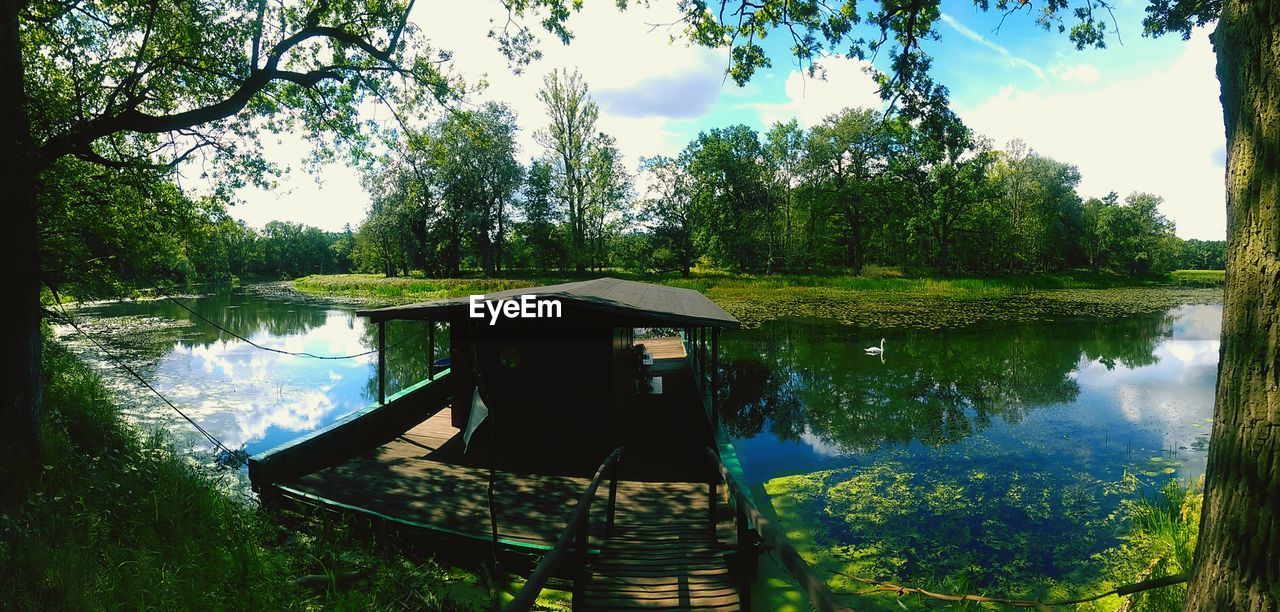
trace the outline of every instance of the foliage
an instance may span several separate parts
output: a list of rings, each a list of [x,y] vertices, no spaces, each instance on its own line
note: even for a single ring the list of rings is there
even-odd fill
[[[155,285],[189,286],[202,283],[224,283],[239,279],[283,279],[315,273],[337,273],[351,270],[350,253],[355,238],[349,230],[333,233],[296,223],[272,221],[259,231],[231,218],[226,205],[216,197],[190,198],[165,174],[140,169],[106,169],[72,158],[62,159],[44,173],[44,188],[41,192],[40,220],[42,276],[50,287],[83,299],[126,294],[132,289],[147,289]]]
[[[455,276],[468,267],[493,275],[506,266],[581,271],[617,266],[643,271],[689,271],[701,262],[738,272],[858,271],[867,265],[937,272],[991,275],[1054,272],[1084,267],[1138,276],[1162,276],[1184,260],[1218,264],[1213,245],[1193,243],[1184,250],[1154,196],[1135,193],[1121,203],[1116,195],[1082,201],[1076,190],[1080,177],[1077,167],[1037,154],[1015,140],[1001,152],[947,111],[915,123],[888,119],[870,109],[847,109],[829,116],[806,132],[794,121],[776,124],[763,136],[743,124],[703,131],[677,156],[641,160],[647,191],[633,203],[630,180],[611,137],[593,131],[598,112],[580,75],[557,73],[548,78],[541,95],[552,119],[551,128],[535,135],[547,150],[525,170],[513,160],[514,117],[497,104],[451,114],[414,136],[365,181],[375,201],[357,235],[356,268],[389,276],[421,271],[429,275]]]
[[[1178,253],[1176,266],[1180,269],[1199,270],[1224,270],[1226,262],[1226,241],[1209,241],[1190,239],[1182,242]]]

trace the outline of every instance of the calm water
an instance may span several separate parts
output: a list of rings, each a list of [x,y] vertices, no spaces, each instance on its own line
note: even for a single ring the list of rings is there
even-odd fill
[[[370,404],[376,397],[376,353],[345,359],[320,359],[263,351],[224,333],[203,319],[166,300],[98,304],[80,308],[74,314],[138,368],[153,386],[231,448],[244,447],[249,454],[264,451]],[[238,291],[179,300],[203,317],[259,345],[283,351],[324,356],[344,356],[368,352],[377,346],[376,327],[346,308],[303,301],[293,301]],[[199,453],[209,446],[157,398],[107,364],[68,327],[56,330],[105,373],[109,382],[127,396],[127,415],[145,426],[164,426]],[[425,323],[392,322],[387,325],[388,362],[387,395],[427,377],[428,338]],[[448,331],[438,330],[435,343],[440,356],[447,354]]]
[[[1203,474],[1218,358],[1221,305],[1179,307],[1164,313],[1120,319],[1010,325],[1002,328],[895,332],[856,330],[821,321],[787,321],[723,335],[724,420],[732,432],[748,481],[769,493],[791,533],[811,533],[817,546],[863,573],[929,581],[961,573],[970,584],[1006,586],[1028,576],[1066,577],[1116,540],[1115,510],[1127,499],[1151,493],[1170,478],[1193,480]],[[94,305],[78,309],[76,316],[128,357],[157,388],[228,445],[256,454],[370,404],[376,392],[376,356],[325,360],[267,352],[230,337],[166,300]],[[266,347],[331,356],[362,353],[376,346],[376,330],[346,308],[238,292],[182,300],[204,316]],[[388,394],[426,377],[427,336],[423,324],[395,323],[388,326]],[[107,379],[126,396],[129,416],[143,424],[165,426],[200,454],[207,445],[155,398],[99,360]],[[867,356],[863,348],[877,344],[885,336],[885,356]],[[95,351],[80,343],[81,354],[93,359]],[[436,347],[448,345],[441,332]]]
[[[863,464],[881,455],[907,455],[929,459],[943,452],[982,446],[1023,463],[1041,461],[1103,473],[1126,467],[1136,455],[1166,457],[1182,478],[1195,478],[1203,473],[1216,376],[1222,307],[1218,305],[1180,306],[1165,313],[1119,319],[1014,325],[993,329],[887,333],[884,358],[866,355],[864,349],[878,344],[881,336],[819,322],[784,322],[730,335],[723,342],[730,393],[724,402],[730,413],[726,417],[748,478],[757,483],[785,475]]]

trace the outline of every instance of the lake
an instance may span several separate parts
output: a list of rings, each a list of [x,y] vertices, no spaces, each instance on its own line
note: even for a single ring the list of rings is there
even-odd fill
[[[1029,575],[1067,581],[1096,568],[1088,559],[1118,542],[1117,510],[1128,500],[1151,495],[1172,477],[1192,481],[1203,473],[1212,414],[1222,306],[1187,305],[1164,312],[1118,319],[1077,320],[937,331],[863,330],[817,320],[791,320],[725,333],[722,340],[723,411],[746,475],[756,491],[768,493],[792,539],[826,564],[862,573],[947,584],[957,572],[978,586],[1013,585]],[[376,330],[348,308],[249,289],[181,299],[196,315],[166,300],[92,304],[73,311],[86,327],[121,352],[157,389],[228,445],[259,453],[369,404],[376,395],[376,355],[326,360],[261,350],[214,328],[202,316],[266,348],[325,356],[367,354],[376,344]],[[145,427],[164,426],[199,456],[209,446],[155,398],[115,370],[65,327],[57,332],[97,365],[126,399],[127,416]],[[424,324],[393,322],[388,325],[388,394],[426,377],[427,340]],[[864,354],[885,338],[883,356]],[[448,337],[437,334],[438,358]]]

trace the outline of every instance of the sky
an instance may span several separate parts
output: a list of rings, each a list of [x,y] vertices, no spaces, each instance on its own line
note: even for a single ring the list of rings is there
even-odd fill
[[[1224,186],[1225,138],[1212,50],[1206,29],[1197,30],[1187,42],[1174,35],[1156,39],[1141,37],[1144,0],[1119,0],[1114,11],[1120,39],[1112,35],[1107,49],[1077,51],[1063,35],[1039,29],[1028,14],[1013,14],[1000,26],[1000,12],[982,13],[965,0],[943,0],[938,41],[927,41],[925,49],[934,56],[933,78],[950,89],[952,106],[965,122],[1000,148],[1016,137],[1035,152],[1078,166],[1083,177],[1078,190],[1083,197],[1150,192],[1165,198],[1161,209],[1183,238],[1222,239],[1225,234]],[[762,131],[775,121],[796,118],[807,127],[846,107],[883,107],[861,61],[838,56],[821,58],[826,80],[810,78],[787,55],[787,36],[773,36],[764,41],[774,63],[743,88],[724,78],[728,52],[672,43],[667,23],[673,22],[675,1],[655,0],[650,7],[633,6],[623,13],[606,0],[590,0],[568,22],[576,37],[568,47],[544,34],[539,47],[544,55],[517,76],[486,32],[507,19],[499,1],[418,1],[413,18],[433,47],[454,52],[451,72],[473,83],[485,83],[471,102],[494,100],[508,103],[519,117],[521,156],[528,160],[543,153],[532,134],[546,123],[544,108],[535,96],[546,74],[558,68],[579,69],[601,109],[598,128],[614,136],[632,169],[641,157],[676,154],[702,130],[743,123]],[[355,171],[336,162],[310,172],[302,166],[308,143],[288,135],[263,144],[266,156],[291,169],[273,190],[241,189],[232,214],[257,228],[274,219],[297,221],[330,230],[359,224],[370,202]]]

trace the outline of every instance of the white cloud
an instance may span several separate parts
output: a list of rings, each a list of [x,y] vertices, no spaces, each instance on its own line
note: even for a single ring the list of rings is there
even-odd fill
[[[1077,82],[1083,84],[1092,84],[1098,82],[1101,78],[1101,74],[1097,68],[1091,64],[1083,63],[1071,65],[1061,65],[1053,67],[1051,71],[1056,77],[1063,81],[1070,82]]]
[[[1058,160],[1078,165],[1082,175],[1080,192],[1087,197],[1115,191],[1123,196],[1135,191],[1145,191],[1165,197],[1162,212],[1176,222],[1179,236],[1221,240],[1225,234],[1223,155],[1225,138],[1214,67],[1215,61],[1207,34],[1201,31],[1187,43],[1178,59],[1168,68],[1153,71],[1142,78],[1098,84],[1088,89],[1048,85],[1032,91],[1007,86],[997,94],[973,106],[956,108],[967,124],[1001,144],[1019,137],[1035,150]]]
[[[794,70],[789,74],[785,83],[786,103],[755,103],[746,105],[759,113],[763,125],[767,127],[776,121],[785,121],[796,118],[803,127],[811,127],[827,116],[847,108],[867,107],[881,110],[884,105],[877,91],[877,86],[866,70],[870,64],[866,61],[844,57],[832,56],[819,59],[817,63],[826,73],[826,80],[809,77],[805,71]]]
[[[476,99],[506,102],[516,111],[521,129],[520,143],[524,157],[536,157],[541,151],[532,134],[546,125],[545,109],[536,96],[546,75],[559,68],[578,69],[602,107],[597,127],[615,137],[628,163],[634,165],[641,156],[676,153],[684,143],[670,125],[675,119],[694,119],[710,111],[710,101],[733,84],[722,84],[726,52],[669,42],[668,30],[650,24],[675,22],[677,16],[672,6],[630,6],[624,13],[608,2],[588,3],[568,19],[575,38],[567,47],[540,29],[535,19],[527,19],[540,38],[542,57],[524,68],[523,74],[514,74],[494,41],[483,34],[507,20],[500,3],[452,3],[441,0],[430,0],[416,9],[416,18],[435,46],[454,52],[453,71],[471,82],[482,78],[488,84]],[[678,91],[670,93],[674,103],[684,103],[696,109],[678,108],[653,100],[654,88],[673,83],[700,92],[696,99],[682,100]],[[448,13],[447,29],[433,17]],[[635,102],[640,98],[648,99],[643,105]]]
[[[263,153],[267,158],[290,168],[289,172],[278,181],[275,188],[267,190],[249,186],[237,194],[241,201],[230,209],[230,214],[250,225],[259,228],[274,220],[287,220],[301,222],[330,231],[339,231],[345,223],[355,227],[363,218],[369,203],[368,195],[362,188],[357,170],[340,163],[326,164],[320,172],[313,175],[301,166],[311,151],[311,145],[301,136],[283,135],[278,141],[264,142]]]
[[[1023,67],[1029,70],[1042,80],[1046,78],[1045,71],[1033,62],[1014,54],[1005,47],[989,39],[966,26],[946,13],[941,13],[941,20],[966,38],[994,51],[1011,65]]]
[[[454,59],[449,69],[473,86],[482,81],[487,85],[474,96],[473,102],[492,100],[508,103],[516,112],[521,130],[519,141],[522,157],[533,158],[542,152],[532,135],[546,123],[543,105],[535,98],[545,75],[558,68],[578,69],[593,92],[600,92],[601,114],[597,127],[615,137],[628,165],[633,167],[641,156],[677,153],[685,139],[670,127],[672,120],[696,118],[710,109],[709,99],[737,87],[722,82],[727,53],[678,43],[668,44],[670,34],[665,28],[649,25],[675,22],[676,14],[673,6],[652,7],[632,6],[622,13],[608,2],[591,2],[570,17],[569,26],[576,36],[567,47],[541,29],[535,17],[527,20],[539,36],[542,58],[527,66],[521,75],[514,74],[496,43],[485,34],[508,19],[500,2],[419,1],[412,17],[434,49],[452,51]],[[233,215],[259,228],[270,220],[287,219],[338,231],[344,223],[358,224],[370,202],[356,171],[340,163],[327,165],[319,170],[320,183],[299,166],[310,150],[304,139],[287,137],[266,147],[267,158],[295,168],[274,190],[244,189],[238,195],[245,202],[231,209]],[[663,106],[650,89],[666,82],[699,89],[701,93],[697,100],[685,100],[673,91],[674,101],[698,108]],[[641,113],[628,98],[628,92],[650,99]]]

